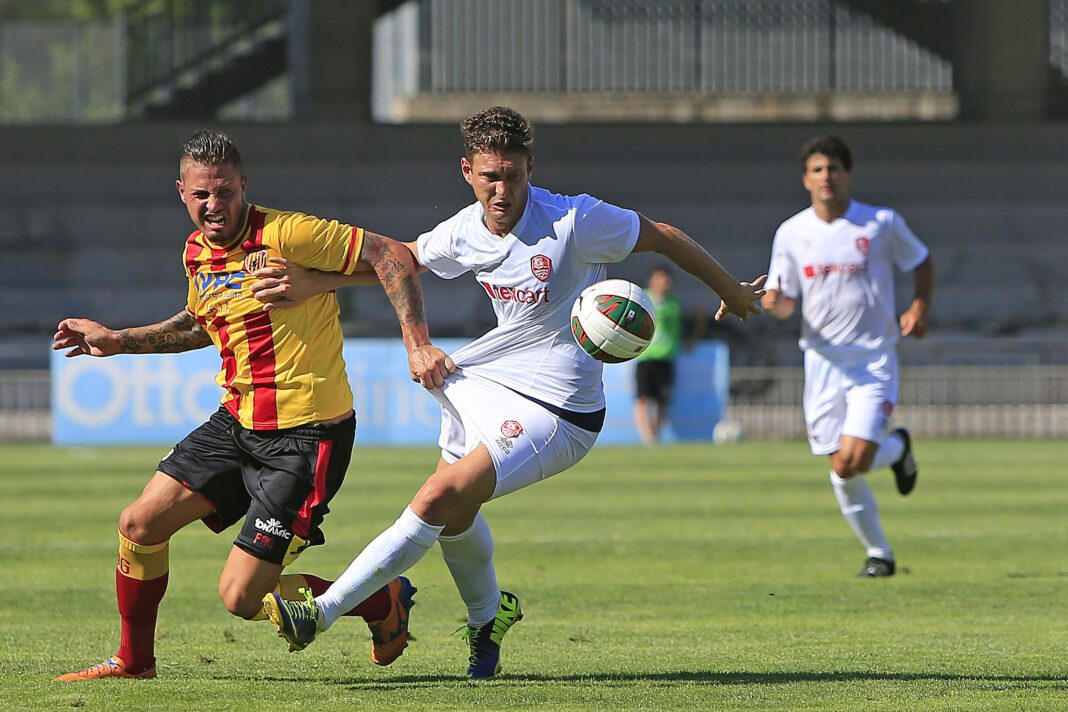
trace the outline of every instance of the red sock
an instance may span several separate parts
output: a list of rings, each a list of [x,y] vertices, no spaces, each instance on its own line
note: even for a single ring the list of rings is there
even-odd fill
[[[121,622],[120,645],[116,655],[122,659],[129,673],[139,673],[154,666],[154,638],[158,609],[168,584],[167,542],[146,546],[128,539],[120,533],[119,559],[116,574],[116,592]]]
[[[381,621],[389,615],[392,603],[390,598],[384,589],[380,589],[355,607],[343,614],[347,616],[361,616],[367,621]],[[300,574],[304,577],[307,586],[315,596],[321,595],[334,582],[309,574]]]

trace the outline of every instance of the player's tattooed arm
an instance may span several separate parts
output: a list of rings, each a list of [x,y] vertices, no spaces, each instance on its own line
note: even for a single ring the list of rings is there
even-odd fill
[[[402,328],[407,324],[414,325],[417,329],[426,330],[426,321],[421,288],[412,254],[407,248],[394,240],[371,232],[365,232],[360,260],[370,265],[374,270],[396,312]]]
[[[116,333],[121,353],[166,353],[181,352],[203,348],[211,343],[210,338],[197,321],[188,311],[182,310],[170,318],[156,324],[118,330]]]
[[[359,260],[372,267],[396,312],[405,346],[408,352],[411,377],[429,389],[443,385],[444,379],[455,367],[448,356],[431,344],[424,307],[421,285],[418,277],[419,265],[411,249],[398,241],[370,232],[365,232]]]
[[[64,356],[69,357],[79,355],[108,356],[120,353],[168,353],[188,351],[204,347],[211,343],[210,338],[188,311],[183,310],[170,318],[155,324],[118,330],[114,330],[92,320],[73,318],[61,321],[54,336],[53,350],[68,349]]]

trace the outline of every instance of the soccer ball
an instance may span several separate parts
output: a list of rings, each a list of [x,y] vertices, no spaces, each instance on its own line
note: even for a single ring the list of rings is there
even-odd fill
[[[608,279],[594,284],[584,289],[574,303],[571,312],[571,329],[576,342],[589,356],[606,363],[619,363],[635,358],[647,348],[655,332],[655,311],[651,299],[640,287],[628,281],[619,279]]]

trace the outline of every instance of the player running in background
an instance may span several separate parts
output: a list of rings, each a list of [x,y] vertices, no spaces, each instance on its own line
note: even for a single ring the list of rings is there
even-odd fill
[[[802,298],[802,326],[799,344],[804,353],[805,382],[803,404],[811,453],[830,456],[830,479],[840,510],[866,550],[868,558],[858,577],[883,577],[895,574],[895,558],[882,529],[875,500],[864,473],[891,466],[899,492],[905,496],[914,488],[918,472],[908,431],[902,428],[886,433],[898,395],[898,364],[895,344],[900,336],[924,337],[934,288],[935,270],[928,250],[893,209],[868,205],[851,199],[852,159],[848,146],[838,137],[826,136],[809,141],[802,150],[803,185],[810,192],[812,205],[781,224],[774,237],[764,309],[780,320],[792,316],[797,298]],[[914,272],[914,295],[910,306],[895,323],[894,268]]]
[[[202,129],[184,142],[177,190],[196,228],[185,243],[184,264],[189,282],[186,309],[155,325],[115,330],[86,319],[66,319],[59,324],[52,348],[69,350],[66,356],[180,352],[215,344],[223,360],[217,381],[225,390],[220,409],[166,454],[141,495],[120,514],[116,589],[122,626],[117,654],[101,663],[56,679],[155,678],[154,635],[158,609],[168,583],[168,542],[174,533],[198,519],[218,533],[245,518],[220,577],[218,593],[231,613],[247,619],[262,618],[262,596],[273,589],[288,597],[301,587],[323,592],[330,582],[308,575],[279,575],[306,547],[324,542],[320,525],[349,465],[355,430],[353,401],[342,358],[342,337],[335,295],[322,294],[294,309],[267,313],[249,290],[250,274],[270,256],[283,256],[304,265],[348,274],[357,269],[373,270],[397,311],[413,377],[430,387],[444,382],[446,356],[430,344],[418,278],[406,247],[358,227],[248,204],[244,195],[247,181],[238,149],[225,134]],[[385,665],[403,653],[412,588],[406,578],[393,578],[343,612],[363,616],[372,630],[374,662]]]
[[[584,288],[606,277],[606,263],[619,262],[634,252],[658,252],[700,279],[723,299],[716,317],[759,315],[763,279],[741,284],[695,242],[678,229],[585,195],[564,197],[529,184],[533,167],[531,123],[507,107],[493,107],[468,118],[461,124],[465,151],[459,165],[477,200],[408,245],[417,264],[447,279],[470,272],[492,303],[499,325],[451,355],[457,368],[433,394],[442,407],[441,457],[436,468],[395,523],[369,544],[326,592],[298,603],[267,594],[264,607],[293,650],[302,649],[337,620],[339,614],[415,564],[437,540],[468,613],[469,678],[489,678],[498,673],[501,637],[523,616],[516,595],[499,590],[493,562],[493,539],[480,509],[483,504],[561,472],[578,462],[593,446],[605,416],[601,363],[584,354],[570,334],[570,306]],[[360,281],[346,276],[297,271],[259,285],[264,300],[286,296],[298,301],[305,295]]]

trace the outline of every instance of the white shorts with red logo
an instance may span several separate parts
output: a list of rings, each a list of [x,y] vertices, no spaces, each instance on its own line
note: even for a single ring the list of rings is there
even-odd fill
[[[497,484],[491,499],[510,493],[566,470],[584,457],[595,443],[598,433],[587,431],[572,424],[512,390],[478,375],[464,372],[460,369],[448,377],[443,388],[430,391],[442,406],[442,421],[439,443],[444,461],[451,463],[470,453],[481,443],[487,447],[496,469]]]
[[[872,353],[868,358],[834,362],[811,350],[804,352],[804,372],[805,376],[803,404],[810,448],[814,455],[826,455],[838,451],[841,437],[845,435],[880,444],[886,434],[898,393],[898,366],[896,350],[890,349]]]

